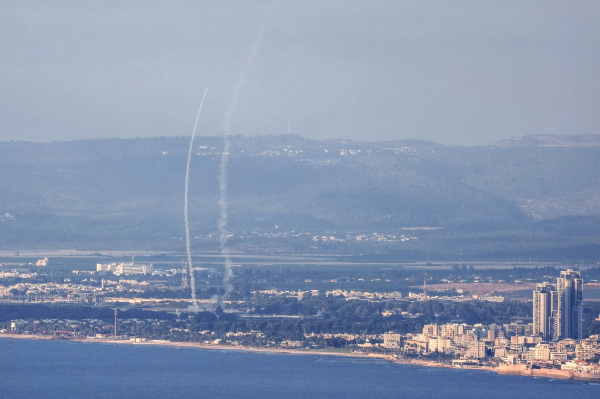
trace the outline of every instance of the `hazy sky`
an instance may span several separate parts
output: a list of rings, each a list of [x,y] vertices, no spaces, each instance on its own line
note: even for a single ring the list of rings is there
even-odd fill
[[[291,121],[292,132],[311,138],[347,138],[360,141],[418,138],[451,144],[487,144],[506,137],[533,134],[567,134],[600,133],[600,1],[501,0],[497,1],[393,1],[312,0],[275,2],[267,20],[268,1],[20,1],[3,0],[0,5],[0,140],[46,141],[112,137],[190,136],[203,89],[210,87],[198,135],[220,134],[233,90],[260,26],[266,18],[266,28],[253,65],[249,68],[232,123],[232,134],[285,134]]]

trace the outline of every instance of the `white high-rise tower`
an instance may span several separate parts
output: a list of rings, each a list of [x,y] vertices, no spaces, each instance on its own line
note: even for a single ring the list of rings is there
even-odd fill
[[[583,280],[579,271],[569,269],[566,271],[561,271],[560,277],[557,279],[556,290],[557,293],[556,316],[554,320],[554,340],[569,338],[574,339],[583,339]]]
[[[552,291],[555,291],[555,285],[545,282],[537,285],[533,293],[533,334],[541,337],[545,340],[551,339],[553,335],[552,314]]]
[[[547,282],[537,285],[533,293],[533,334],[540,336],[545,340],[578,339],[583,339],[583,280],[579,271],[569,269],[561,272],[555,285]]]

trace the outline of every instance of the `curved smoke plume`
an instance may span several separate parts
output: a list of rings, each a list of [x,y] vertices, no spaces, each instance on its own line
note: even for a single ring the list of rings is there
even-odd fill
[[[192,298],[192,304],[188,310],[199,311],[200,309],[197,301],[195,289],[195,279],[192,264],[190,245],[189,225],[188,216],[188,200],[189,172],[191,160],[191,156],[193,148],[193,144],[198,123],[205,97],[209,88],[207,87],[203,95],[199,108],[195,122],[189,148],[185,180],[184,210],[185,231],[186,237],[187,262]]]

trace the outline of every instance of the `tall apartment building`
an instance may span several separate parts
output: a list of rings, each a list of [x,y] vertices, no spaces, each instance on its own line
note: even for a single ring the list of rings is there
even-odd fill
[[[440,326],[439,325],[438,333],[439,331],[439,335],[445,338],[452,339],[457,335],[458,335],[459,325],[457,324],[445,324]]]
[[[570,269],[566,271],[562,271],[556,285],[557,296],[556,316],[554,320],[554,328],[553,337],[555,340],[568,338],[575,339],[583,339],[583,333],[582,329],[583,323],[583,280],[580,272]]]
[[[468,344],[467,349],[465,355],[466,358],[477,358],[475,359],[484,358],[486,355],[486,346],[484,341],[474,340]]]
[[[561,272],[556,284],[546,283],[538,284],[533,294],[533,334],[540,336],[545,340],[578,339],[583,339],[582,325],[583,319],[583,280],[579,271],[569,270]]]
[[[552,292],[556,290],[555,285],[545,282],[537,285],[533,293],[533,335],[541,336],[545,340],[550,340],[553,336],[552,300]]]
[[[439,326],[436,324],[427,324],[429,325],[424,325],[422,332],[424,334],[432,336],[438,336],[439,334]]]

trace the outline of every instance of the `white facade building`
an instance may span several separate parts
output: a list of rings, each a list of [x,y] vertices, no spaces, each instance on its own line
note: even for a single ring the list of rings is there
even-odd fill
[[[97,264],[97,272],[111,272],[117,275],[123,275],[140,274],[144,275],[148,274],[152,274],[153,270],[153,264],[135,264],[132,262],[130,263],[119,263],[101,264]]]
[[[386,333],[385,332],[383,336],[384,340],[383,347],[386,348],[391,349],[395,349],[400,348],[401,344],[401,335],[396,333],[390,332]]]

